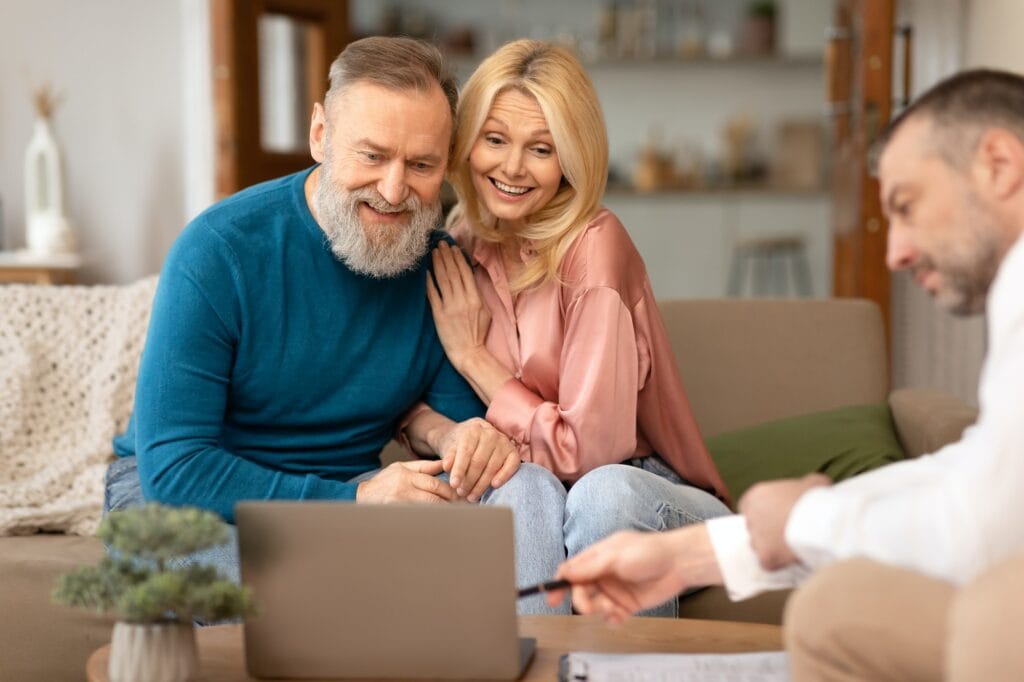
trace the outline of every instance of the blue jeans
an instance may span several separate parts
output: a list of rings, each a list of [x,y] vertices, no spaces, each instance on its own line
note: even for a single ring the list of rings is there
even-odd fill
[[[599,467],[580,478],[568,490],[550,471],[530,463],[522,464],[514,477],[499,488],[486,490],[480,502],[512,508],[514,515],[516,568],[517,582],[523,586],[551,579],[561,561],[619,530],[659,531],[672,529],[729,513],[726,506],[710,494],[685,483],[657,456],[631,460],[626,464]],[[134,457],[116,460],[107,471],[105,510],[116,510],[144,503]],[[226,524],[231,535],[229,542],[183,558],[178,562],[211,564],[237,583],[239,575],[236,528]],[[547,606],[543,594],[519,600],[519,614],[569,614],[567,602],[553,609]],[[673,599],[640,615],[675,617],[678,613],[678,601]],[[361,475],[352,481],[366,480],[380,471],[376,470]]]
[[[562,534],[562,525],[566,496],[565,487],[549,472],[540,466],[524,463],[513,477],[498,489],[487,489],[479,503],[513,508],[517,582],[525,586],[550,579],[565,556]],[[106,476],[104,511],[112,511],[140,505],[146,502],[142,495],[135,457],[122,457],[109,466]],[[195,563],[214,566],[226,577],[238,583],[240,579],[236,526],[225,523],[230,537],[229,542],[171,561],[172,567]],[[519,614],[568,613],[568,607],[554,610],[548,608],[541,594],[518,602]],[[350,480],[358,482],[371,478],[380,470],[373,470]]]
[[[564,540],[568,556],[572,556],[598,541],[620,530],[666,531],[731,513],[725,504],[709,493],[686,483],[658,456],[631,459],[627,463],[602,466],[587,473],[569,488],[565,507]],[[673,599],[638,614],[643,616],[678,617],[678,599]]]

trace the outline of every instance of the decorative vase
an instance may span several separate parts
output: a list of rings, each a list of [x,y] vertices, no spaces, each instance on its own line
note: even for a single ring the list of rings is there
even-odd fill
[[[63,209],[63,200],[60,152],[51,130],[48,118],[42,116],[36,119],[34,131],[27,150],[25,162],[26,194],[26,245],[34,254],[45,255],[74,252],[75,247],[74,235]]]
[[[142,680],[153,682],[184,682],[198,678],[199,667],[194,630],[192,624],[170,623],[144,624],[117,622],[114,626],[109,660],[108,675],[111,682],[136,682]]]

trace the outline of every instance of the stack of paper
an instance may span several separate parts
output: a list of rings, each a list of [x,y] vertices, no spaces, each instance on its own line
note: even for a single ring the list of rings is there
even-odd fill
[[[738,654],[618,654],[575,652],[563,657],[560,678],[561,682],[790,682],[786,652],[774,651]]]

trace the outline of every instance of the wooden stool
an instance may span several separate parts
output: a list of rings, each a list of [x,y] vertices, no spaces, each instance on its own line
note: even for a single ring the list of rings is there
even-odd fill
[[[756,237],[739,241],[734,245],[728,285],[728,296],[750,295],[755,296],[776,296],[783,297],[793,295],[806,297],[812,294],[810,271],[804,238],[800,235],[778,235],[766,237]]]

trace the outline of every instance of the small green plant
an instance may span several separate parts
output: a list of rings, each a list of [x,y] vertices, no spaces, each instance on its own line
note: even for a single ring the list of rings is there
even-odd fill
[[[244,617],[255,612],[250,590],[223,578],[213,567],[195,565],[173,568],[168,565],[169,560],[226,542],[229,534],[220,518],[214,513],[190,507],[170,507],[157,504],[148,505],[109,513],[102,521],[95,535],[114,551],[95,566],[85,567],[59,577],[53,598],[56,602],[101,613],[115,612],[120,620],[135,623],[174,622],[189,623],[194,619],[214,621]]]
[[[749,16],[764,19],[774,19],[776,15],[776,6],[774,0],[757,0],[748,4],[747,12]]]

